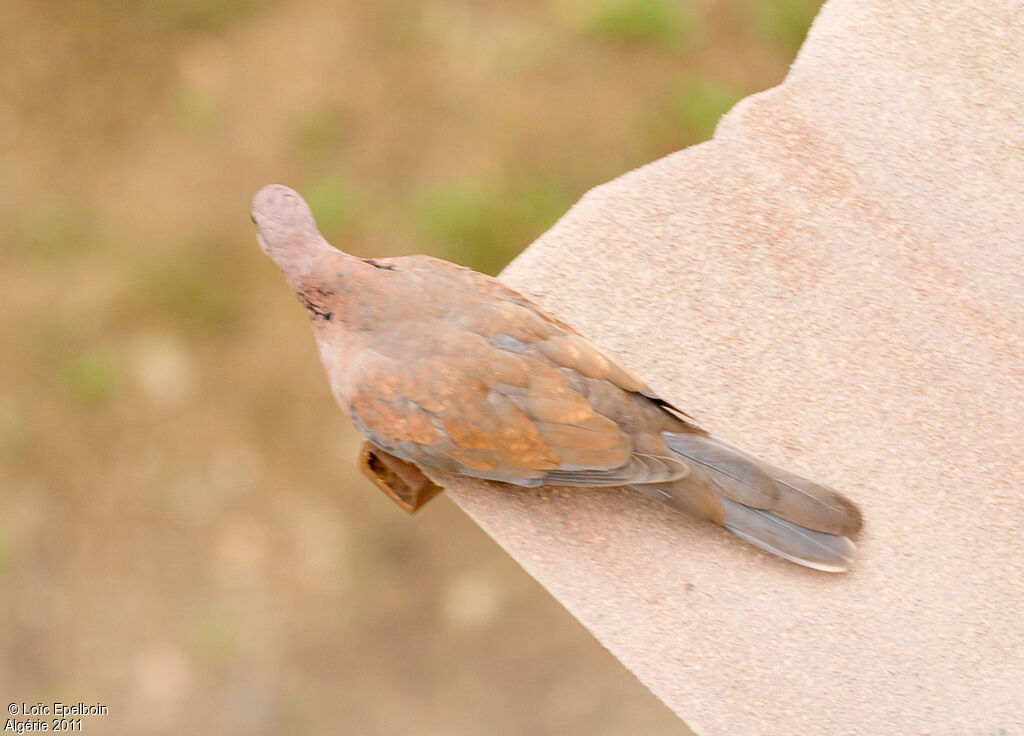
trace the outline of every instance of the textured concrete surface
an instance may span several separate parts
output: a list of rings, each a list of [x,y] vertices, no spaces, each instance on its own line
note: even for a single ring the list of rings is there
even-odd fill
[[[508,492],[484,483],[446,481],[458,502],[699,734],[1020,734],[1024,728],[1024,139],[1024,4],[1018,2],[897,4],[882,0],[835,0],[823,10],[785,84],[743,101],[720,125],[715,140],[652,164],[593,191],[507,270],[505,279],[605,347],[709,428],[768,459],[837,486],[860,503],[867,519],[855,572],[831,577],[776,560],[714,528],[689,522],[625,490]]]

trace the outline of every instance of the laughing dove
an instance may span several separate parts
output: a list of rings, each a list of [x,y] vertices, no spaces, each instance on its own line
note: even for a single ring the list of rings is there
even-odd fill
[[[377,448],[426,470],[460,474],[520,486],[630,486],[691,516],[721,524],[740,537],[776,555],[815,569],[838,572],[850,568],[855,548],[849,538],[862,527],[857,506],[836,491],[763,462],[702,430],[688,415],[653,392],[642,380],[617,364],[573,330],[494,278],[427,255],[364,260],[333,248],[318,231],[309,207],[294,190],[273,184],[256,193],[251,210],[261,248],[280,267],[308,313],[334,397],[353,423]]]

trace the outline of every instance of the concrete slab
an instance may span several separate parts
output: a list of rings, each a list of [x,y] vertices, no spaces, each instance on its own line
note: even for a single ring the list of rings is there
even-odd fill
[[[1024,730],[1024,43],[1024,4],[1007,1],[897,4],[883,0],[834,0],[825,7],[784,85],[742,101],[724,120],[714,141],[668,157],[592,191],[506,271],[503,278],[611,352],[713,431],[772,461],[832,484],[858,501],[866,515],[859,566],[846,576],[818,573],[776,560],[717,529],[690,522],[626,490],[507,491],[485,483],[445,480],[457,502],[699,734],[1015,734]]]

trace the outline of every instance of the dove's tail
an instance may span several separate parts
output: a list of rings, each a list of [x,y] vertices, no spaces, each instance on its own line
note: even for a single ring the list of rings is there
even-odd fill
[[[723,496],[721,500],[726,512],[725,527],[739,537],[769,552],[802,565],[827,572],[844,572],[852,566],[856,547],[848,537],[815,531],[783,519],[765,511],[734,502]]]
[[[806,566],[825,571],[840,572],[851,568],[856,547],[848,537],[856,533],[862,525],[861,513],[853,503],[834,490],[761,461],[721,440],[709,436],[665,433],[663,437],[668,447],[691,467],[691,474],[684,482],[697,483],[715,493],[725,510],[723,525],[739,537],[774,554]]]

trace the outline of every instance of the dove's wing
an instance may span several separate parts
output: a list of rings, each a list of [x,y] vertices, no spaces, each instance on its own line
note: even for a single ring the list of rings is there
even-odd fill
[[[473,307],[442,323],[390,325],[385,339],[375,340],[349,368],[348,410],[354,422],[371,440],[393,454],[426,467],[528,486],[547,484],[601,486],[671,482],[687,475],[687,465],[660,446],[653,453],[637,447],[616,420],[617,403],[647,400],[633,393],[644,385],[611,362],[588,343],[513,302],[497,300]],[[603,407],[595,407],[587,396],[598,397]]]

